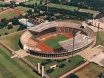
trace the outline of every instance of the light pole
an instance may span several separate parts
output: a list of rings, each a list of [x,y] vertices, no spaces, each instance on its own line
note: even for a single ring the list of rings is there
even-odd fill
[[[96,27],[97,20],[95,20],[95,25]]]
[[[96,47],[98,43],[98,35],[100,23],[98,23],[98,28],[96,40]]]
[[[73,34],[73,43],[72,54],[72,58],[74,53],[74,49],[75,45],[74,47],[75,41],[75,31]]]

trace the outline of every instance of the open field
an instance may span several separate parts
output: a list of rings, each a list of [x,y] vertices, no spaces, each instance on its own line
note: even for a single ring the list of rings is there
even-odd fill
[[[97,41],[97,45],[99,45],[99,44],[104,46],[104,31],[99,31],[98,34]],[[96,34],[97,36],[97,33]]]
[[[29,5],[36,4],[34,3],[40,4],[40,0],[30,0],[29,2],[25,2],[25,5]],[[45,3],[43,0],[42,4],[44,5]]]
[[[98,14],[99,14],[99,11],[92,10],[86,9],[81,9],[78,11],[82,12],[93,13],[94,17]]]
[[[11,58],[10,59],[11,55],[6,49],[1,46],[0,47],[0,78],[40,78],[40,76],[39,76],[34,72],[25,64],[18,59],[16,58]]]
[[[15,7],[14,9],[25,11],[31,10],[31,8],[30,8],[19,6]]]
[[[104,68],[99,66],[99,65],[92,63],[90,63],[90,64],[81,69],[75,73],[78,77],[83,78],[98,78],[97,75],[99,75],[101,72],[104,73]]]
[[[68,62],[68,61],[65,60],[67,59],[57,60],[50,60],[53,61],[47,64],[43,66],[45,66],[45,71],[51,68],[49,67],[55,64],[59,65],[58,66],[62,64],[65,64],[66,66],[62,68],[58,68],[54,69],[55,70],[51,73],[47,73],[50,77],[51,78],[55,78],[59,75],[65,72],[66,71],[67,71],[71,68],[75,66],[77,65],[75,64],[77,64],[81,61],[83,61],[83,58],[79,56],[74,56],[73,58],[69,58],[69,60],[72,60]],[[45,63],[49,61],[46,60],[34,58],[30,56],[29,56],[25,57],[25,58],[35,65],[37,65],[37,63],[42,63],[40,64]]]
[[[1,1],[0,0],[0,4],[3,4],[4,6],[5,3]]]
[[[21,32],[15,32],[17,33],[10,34],[6,36],[1,37],[0,40],[5,44],[14,50],[19,50],[19,40],[24,31],[19,31]]]
[[[50,47],[54,49],[60,48],[61,47],[58,42],[69,39],[70,38],[65,37],[67,36],[59,35],[61,36],[58,36],[54,38],[47,40],[44,42],[43,43]]]
[[[48,6],[51,7],[62,9],[71,10],[71,11],[78,10],[78,7],[70,6],[61,4],[49,3]]]
[[[11,33],[16,32],[19,27],[20,26],[13,26],[13,28],[8,30],[7,26],[5,27],[0,29],[0,33],[1,37],[3,35],[5,35],[5,33]]]

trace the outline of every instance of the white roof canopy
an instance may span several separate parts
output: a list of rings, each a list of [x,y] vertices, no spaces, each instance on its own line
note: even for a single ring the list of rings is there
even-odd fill
[[[30,29],[32,31],[36,32],[40,32],[45,30],[51,28],[58,26],[58,24],[54,21],[52,22],[45,22],[35,26]]]

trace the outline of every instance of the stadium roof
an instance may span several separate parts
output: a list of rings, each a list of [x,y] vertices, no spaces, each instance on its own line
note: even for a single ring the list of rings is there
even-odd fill
[[[80,35],[75,36],[74,45],[74,50],[76,50],[85,46],[92,42],[92,38],[91,37],[80,34]],[[61,41],[59,43],[65,50],[70,52],[71,51],[73,50],[73,38],[67,40]]]
[[[52,22],[45,22],[35,26],[30,29],[32,31],[36,32],[40,32],[50,28],[58,26],[58,24],[54,21]]]

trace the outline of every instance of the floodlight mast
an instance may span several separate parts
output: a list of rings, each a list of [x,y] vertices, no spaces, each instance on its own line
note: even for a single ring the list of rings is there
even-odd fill
[[[74,53],[74,49],[75,39],[75,35],[76,33],[74,31],[73,36],[73,43],[72,54],[72,58]]]
[[[73,58],[74,50],[75,38],[76,32],[74,30],[73,37],[73,41],[72,52],[71,53]],[[67,57],[69,57],[69,51],[67,51]]]
[[[96,47],[98,44],[98,34],[100,26],[100,23],[98,23],[98,28],[96,40]]]

